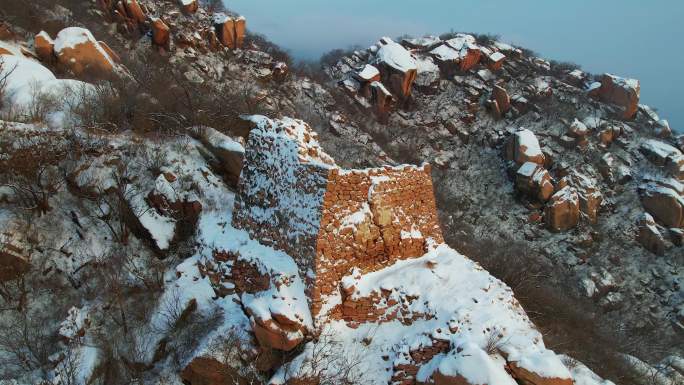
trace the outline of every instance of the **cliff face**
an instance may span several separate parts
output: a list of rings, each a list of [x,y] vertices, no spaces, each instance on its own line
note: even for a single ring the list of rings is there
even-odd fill
[[[464,34],[393,41],[387,37],[365,50],[350,53],[320,74],[290,69],[285,55],[275,46],[247,32],[245,18],[197,1],[99,1],[91,6],[64,1],[59,4],[31,2],[29,20],[15,6],[0,8],[18,15],[0,24],[0,356],[0,383],[83,384],[173,383],[206,384],[454,384],[523,383],[535,385],[611,384],[565,353],[578,354],[590,367],[620,382],[674,384],[682,378],[679,337],[682,320],[681,256],[682,230],[682,143],[648,106],[638,105],[639,82],[607,74],[595,82],[588,74],[537,58],[509,45]],[[618,328],[621,339],[645,336],[647,350],[615,344],[606,328]],[[556,287],[539,305],[527,287]],[[535,326],[507,283],[531,306]],[[564,344],[557,334],[581,336],[580,342]],[[568,320],[611,323],[586,327],[586,323],[567,326]],[[475,261],[496,269],[497,279]],[[589,297],[590,303],[570,301],[576,297]]]

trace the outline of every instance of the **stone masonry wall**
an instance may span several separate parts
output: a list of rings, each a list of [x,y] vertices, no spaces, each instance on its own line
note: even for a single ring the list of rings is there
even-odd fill
[[[420,167],[412,166],[388,167],[375,169],[346,171],[331,168],[323,204],[321,223],[316,248],[315,268],[316,276],[312,293],[313,303],[313,314],[317,314],[322,306],[321,297],[331,294],[338,288],[341,278],[349,273],[352,268],[358,268],[364,273],[378,270],[391,265],[398,260],[417,257],[425,253],[427,240],[431,238],[438,243],[442,243],[443,239],[437,216],[429,164]]]
[[[378,270],[391,265],[397,260],[418,257],[425,253],[429,238],[440,244],[443,239],[437,216],[429,165],[389,167],[361,170],[343,170],[334,165],[334,161],[320,149],[314,132],[303,122],[290,119],[272,120],[262,117],[252,117],[257,127],[251,131],[246,148],[244,166],[239,180],[232,225],[248,231],[252,237],[265,244],[284,251],[294,258],[303,274],[309,277],[307,284],[312,304],[312,313],[315,317],[322,308],[322,297],[335,293],[339,288],[341,279],[355,268],[364,273]],[[339,307],[333,316],[343,317]]]
[[[318,151],[316,145],[306,146],[309,142],[315,142],[315,134],[303,122],[294,120],[274,121],[261,117],[257,122],[257,127],[251,131],[246,147],[244,164],[238,185],[233,216],[233,226],[247,230],[253,238],[264,244],[284,251],[293,257],[304,272],[311,267],[316,247],[324,194],[326,188],[329,165],[321,162],[310,161],[309,152]]]

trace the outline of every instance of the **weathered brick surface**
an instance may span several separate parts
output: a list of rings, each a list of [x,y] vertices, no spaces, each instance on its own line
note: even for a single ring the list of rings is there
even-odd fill
[[[440,244],[443,239],[436,212],[430,166],[405,166],[358,170],[345,170],[338,168],[318,146],[313,131],[303,123],[296,128],[279,121],[271,121],[268,125],[262,124],[251,132],[246,149],[245,160],[235,205],[233,226],[244,229],[261,242],[286,252],[294,258],[303,274],[310,269],[314,272],[307,283],[314,316],[320,311],[322,298],[338,290],[342,278],[356,267],[363,273],[375,271],[391,265],[398,260],[424,255],[429,238]],[[361,322],[380,317],[380,310],[373,310],[374,317],[361,317]],[[339,305],[332,316],[343,317],[345,312]],[[370,311],[372,301],[358,306]],[[348,311],[345,319],[353,321],[353,313]]]

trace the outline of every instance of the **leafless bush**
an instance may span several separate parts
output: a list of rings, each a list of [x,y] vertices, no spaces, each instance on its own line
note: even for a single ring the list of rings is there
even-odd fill
[[[362,355],[357,352],[347,351],[339,340],[337,340],[332,331],[325,331],[305,346],[301,355],[283,366],[285,376],[293,384],[339,385],[350,385],[360,383],[361,375],[358,370],[362,362]]]
[[[0,354],[6,357],[3,367],[0,371],[0,375],[8,375],[2,372],[7,371],[11,373],[27,373],[37,370],[44,369],[49,362],[49,357],[56,342],[53,331],[49,326],[49,322],[43,314],[25,311],[15,311],[9,312],[5,311],[0,318]]]
[[[58,168],[59,162],[65,155],[65,150],[62,146],[51,143],[44,138],[35,136],[20,139],[13,142],[0,144],[0,148],[7,156],[0,158],[0,185],[12,190],[21,208],[44,214],[50,210],[49,198],[59,190],[65,181]]]
[[[7,70],[4,60],[0,56],[0,110],[6,107],[7,87],[8,80],[11,75],[16,69],[16,67]]]
[[[457,249],[480,263],[486,270],[512,287],[518,300],[527,313],[543,334],[546,344],[552,349],[572,356],[590,367],[603,377],[619,383],[631,384],[643,381],[619,358],[622,353],[653,359],[664,356],[672,347],[678,344],[671,341],[663,342],[657,331],[647,331],[629,330],[619,320],[602,313],[597,313],[593,303],[574,296],[562,288],[572,287],[571,277],[556,277],[538,253],[528,247],[526,243],[500,239],[478,239],[465,231],[464,233],[449,236],[449,241]]]

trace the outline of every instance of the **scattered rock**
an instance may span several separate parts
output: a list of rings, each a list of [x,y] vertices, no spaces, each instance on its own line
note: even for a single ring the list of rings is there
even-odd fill
[[[95,76],[100,77],[107,76],[113,73],[114,67],[114,60],[93,36],[88,29],[77,27],[68,27],[59,32],[54,42],[54,47],[55,53],[60,64],[71,70],[77,76]]]
[[[543,166],[545,162],[545,158],[538,141],[534,133],[527,129],[521,128],[508,138],[505,149],[505,159],[513,161],[520,166],[526,162],[532,162]]]
[[[572,187],[566,186],[554,194],[545,209],[546,222],[549,228],[554,231],[565,231],[573,228],[578,224],[580,215],[579,204],[579,197],[577,191]]]
[[[638,80],[622,78],[609,74],[605,74],[602,79],[600,88],[596,91],[600,99],[605,102],[618,105],[623,108],[622,119],[633,119],[638,109],[640,94],[640,85]]]
[[[653,217],[647,213],[644,213],[639,219],[637,223],[638,229],[637,239],[642,246],[655,254],[660,255],[664,254],[666,247],[664,238],[656,226]]]
[[[54,52],[54,42],[47,32],[43,31],[37,34],[34,40],[34,48],[38,57],[42,61],[47,62],[51,62],[55,59]]]
[[[160,18],[152,18],[152,37],[154,44],[164,48],[168,49],[170,45],[170,29],[168,25]]]
[[[529,196],[542,202],[546,202],[552,195],[554,191],[554,188],[550,174],[544,167],[532,162],[525,162],[518,170],[516,174],[516,188]]]

